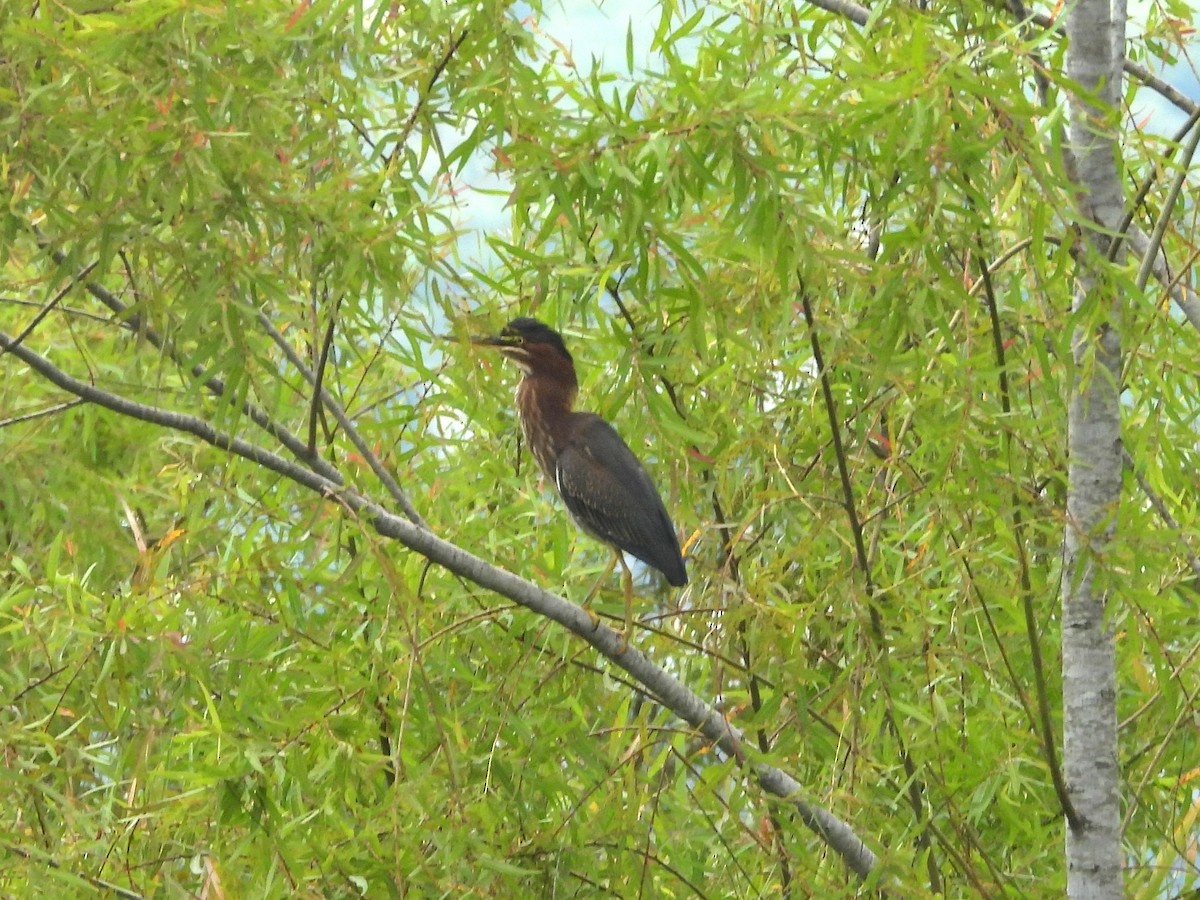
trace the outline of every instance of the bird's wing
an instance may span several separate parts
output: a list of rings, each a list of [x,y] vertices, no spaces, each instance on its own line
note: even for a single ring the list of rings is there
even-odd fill
[[[663,572],[673,585],[686,584],[686,575],[675,531],[653,481],[633,453],[613,428],[599,416],[587,415],[557,459],[555,478],[559,492],[572,515],[586,531],[604,542],[614,545]]]

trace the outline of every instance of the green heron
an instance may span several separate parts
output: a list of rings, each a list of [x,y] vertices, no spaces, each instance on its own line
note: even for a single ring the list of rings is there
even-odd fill
[[[618,561],[622,565],[626,607],[624,641],[628,639],[632,623],[632,576],[621,554],[622,550],[661,572],[672,586],[681,587],[689,581],[676,532],[652,479],[613,427],[597,414],[571,410],[579,388],[573,361],[560,334],[534,318],[520,317],[507,324],[498,336],[472,338],[473,343],[495,347],[522,370],[523,376],[516,393],[517,409],[525,439],[546,478],[552,482],[581,530],[614,549],[614,557],[584,601],[585,606]]]

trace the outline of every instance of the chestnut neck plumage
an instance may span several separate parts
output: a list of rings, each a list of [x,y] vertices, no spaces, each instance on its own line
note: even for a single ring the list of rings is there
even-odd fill
[[[573,405],[578,392],[578,382],[572,362],[555,353],[545,352],[523,365],[524,375],[517,388],[517,407],[526,442],[546,477],[554,481],[556,460],[569,436]]]

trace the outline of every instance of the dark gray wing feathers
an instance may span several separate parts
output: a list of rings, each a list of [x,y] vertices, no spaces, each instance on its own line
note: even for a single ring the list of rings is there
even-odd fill
[[[583,529],[593,536],[630,554],[662,572],[672,585],[684,585],[687,579],[675,530],[652,480],[633,453],[613,428],[599,416],[582,413],[571,439],[559,454],[555,470],[556,485],[568,509]]]

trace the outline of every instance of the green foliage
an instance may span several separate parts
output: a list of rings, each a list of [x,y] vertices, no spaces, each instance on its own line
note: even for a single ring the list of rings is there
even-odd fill
[[[692,585],[674,596],[639,578],[647,626],[633,641],[753,736],[747,752],[782,766],[880,855],[872,883],[896,883],[900,896],[1061,894],[1063,825],[1048,767],[1024,603],[1032,604],[1050,703],[1058,705],[1057,624],[1070,363],[1073,199],[1056,144],[1064,90],[1052,79],[1048,106],[1033,100],[1034,50],[1055,74],[1061,48],[1029,40],[998,8],[880,7],[867,31],[810,6],[728,8],[664,2],[651,34],[628,30],[622,59],[595,66],[504,4],[133,3],[0,6],[3,211],[1,332],[15,336],[63,289],[66,293],[24,343],[81,380],[140,403],[186,413],[274,451],[281,442],[254,425],[253,408],[306,440],[356,488],[387,503],[363,455],[329,414],[312,418],[311,390],[261,324],[260,314],[313,369],[335,397],[435,533],[569,598],[584,596],[608,552],[577,533],[518,443],[509,398],[514,374],[477,350],[435,336],[488,330],[520,311],[563,328],[581,371],[583,404],[608,416],[652,469],[687,543]],[[8,798],[0,888],[15,896],[57,896],[107,883],[141,895],[675,896],[852,895],[864,888],[790,810],[560,628],[385,541],[334,502],[189,436],[85,405],[19,421],[70,399],[10,355],[0,359],[0,651],[0,727]],[[1155,296],[1130,298],[1124,439],[1136,471],[1177,522],[1169,529],[1132,475],[1106,565],[1118,637],[1130,893],[1165,891],[1173,866],[1195,884],[1196,576],[1187,563],[1197,526],[1191,340]],[[512,224],[471,242],[466,194],[506,196]],[[1139,176],[1162,165],[1162,146],[1131,138],[1127,168]],[[814,333],[827,367],[845,482],[814,360]],[[1170,259],[1190,258],[1189,222],[1167,235]],[[614,581],[594,606],[619,618],[622,600]]]

